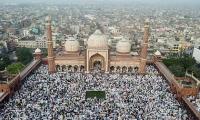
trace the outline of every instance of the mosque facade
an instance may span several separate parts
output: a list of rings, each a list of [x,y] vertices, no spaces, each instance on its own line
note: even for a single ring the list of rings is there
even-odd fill
[[[108,40],[106,36],[100,30],[96,30],[88,39],[86,44],[83,50],[80,50],[80,46],[78,41],[76,39],[72,38],[71,38],[65,42],[64,49],[55,54],[54,50],[53,49],[52,34],[51,27],[51,18],[47,17],[46,21],[47,33],[48,55],[47,60],[48,58],[48,69],[50,73],[52,73],[58,71],[69,71],[67,70],[76,71],[81,71],[87,73],[88,73],[97,68],[104,72],[108,73],[111,72],[129,72],[136,71],[136,70],[140,73],[145,73],[145,69],[147,61],[147,53],[149,34],[149,22],[145,22],[144,31],[143,42],[142,42],[139,55],[132,55],[131,52],[131,44],[129,40],[122,38],[116,45],[116,51],[112,52],[110,51],[110,47],[108,44]]]

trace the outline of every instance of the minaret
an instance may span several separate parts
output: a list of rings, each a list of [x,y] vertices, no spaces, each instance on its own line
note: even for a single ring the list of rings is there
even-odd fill
[[[139,72],[143,74],[145,73],[145,69],[147,60],[147,52],[148,46],[149,32],[149,23],[146,19],[145,23],[144,30],[143,42],[141,46],[141,50],[140,57],[141,58]]]
[[[51,17],[49,16],[47,17],[46,18],[46,26],[47,32],[46,30],[47,34],[46,32],[47,36],[47,40],[48,52],[48,58],[47,56],[48,60],[48,69],[49,73],[54,73],[55,71],[55,59],[53,51],[53,44],[52,37],[51,22]]]

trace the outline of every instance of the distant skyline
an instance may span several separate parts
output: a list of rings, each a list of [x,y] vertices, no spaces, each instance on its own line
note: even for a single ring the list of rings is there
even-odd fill
[[[66,2],[64,3],[71,2],[78,2],[76,1],[81,2],[140,2],[153,3],[160,2],[164,3],[162,2],[167,3],[193,3],[195,2],[200,3],[200,0],[0,0],[0,2],[7,2],[11,3],[12,2],[27,3],[42,2],[57,2],[55,3],[60,2]]]
[[[37,3],[42,3],[59,4],[68,4],[72,3],[77,4],[82,3],[86,4],[89,3],[87,4],[94,3],[109,4],[116,3],[114,4],[121,3],[125,3],[123,4],[130,3],[140,3],[153,4],[157,5],[155,4],[168,5],[200,5],[200,0],[0,0],[0,4],[20,4]]]

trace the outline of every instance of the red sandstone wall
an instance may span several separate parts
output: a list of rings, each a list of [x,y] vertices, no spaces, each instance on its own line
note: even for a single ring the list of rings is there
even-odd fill
[[[0,92],[9,92],[10,94],[10,89],[8,85],[9,84],[0,84]]]
[[[15,77],[11,80],[10,80],[8,84],[0,84],[0,92],[6,92],[10,93],[14,91],[14,88],[18,85],[16,84],[21,84],[19,83],[20,77],[18,74],[16,77]]]
[[[42,61],[43,64],[48,65],[48,61],[47,58],[43,58]]]
[[[181,95],[184,96],[193,95],[191,96],[196,96],[198,93],[198,89],[196,88],[182,88],[179,90]]]
[[[182,88],[184,87],[175,80],[183,80],[186,78],[184,77],[175,77],[163,63],[158,62],[156,63],[155,64],[159,70],[165,77],[169,82],[170,84],[171,90],[180,97],[182,96],[195,95],[198,93],[198,88]]]

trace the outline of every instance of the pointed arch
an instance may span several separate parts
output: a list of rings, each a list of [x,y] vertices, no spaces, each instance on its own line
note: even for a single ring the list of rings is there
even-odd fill
[[[105,70],[105,59],[101,54],[97,53],[93,55],[90,57],[89,63],[89,67],[91,71],[92,70],[96,67],[99,67],[101,71],[102,70]],[[99,66],[96,66],[97,65]]]

